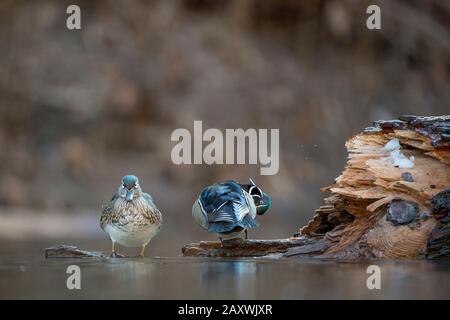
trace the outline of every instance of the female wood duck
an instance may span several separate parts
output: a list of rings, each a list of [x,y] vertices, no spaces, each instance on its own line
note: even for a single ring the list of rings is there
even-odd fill
[[[262,215],[269,209],[271,202],[270,197],[265,193],[250,179],[250,184],[240,184],[231,180],[219,183],[206,187],[195,202],[192,209],[192,214],[194,219],[198,224],[209,232],[219,234],[221,240],[239,237],[243,231],[247,240],[247,229],[260,226],[255,219],[256,215]]]
[[[140,258],[144,256],[145,247],[154,236],[159,232],[162,225],[162,216],[149,194],[143,193],[137,177],[133,175],[124,176],[116,194],[112,197],[111,201],[104,206],[100,221],[100,226],[109,236],[112,242],[112,257],[119,257],[115,250],[115,244],[116,242],[124,246],[131,247],[141,246]]]

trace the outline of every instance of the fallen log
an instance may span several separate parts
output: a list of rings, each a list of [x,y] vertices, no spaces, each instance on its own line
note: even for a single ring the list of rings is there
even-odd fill
[[[368,128],[347,141],[348,161],[345,169],[333,184],[320,191],[331,193],[306,226],[301,228],[297,238],[278,240],[244,240],[220,242],[203,242],[184,246],[182,250],[184,255],[195,256],[264,256],[269,254],[278,253],[286,257],[312,256],[322,258],[345,259],[360,258],[423,258],[449,257],[450,253],[449,189],[450,185],[450,116],[427,117],[411,116],[403,116],[396,120],[376,121],[373,127]]]

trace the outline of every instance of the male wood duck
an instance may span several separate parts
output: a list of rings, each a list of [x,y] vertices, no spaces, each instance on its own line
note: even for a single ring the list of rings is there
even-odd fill
[[[219,234],[220,240],[240,237],[243,231],[245,234],[245,239],[247,239],[247,229],[258,227],[259,225],[255,219],[257,215],[262,215],[269,209],[271,202],[271,198],[265,193],[250,179],[250,184],[240,184],[234,181],[230,180],[212,185],[205,188],[193,205],[192,212],[193,218],[198,224],[209,232]]]
[[[159,232],[162,225],[162,215],[156,206],[152,198],[149,194],[143,192],[139,184],[138,178],[133,175],[127,175],[122,178],[121,183],[116,194],[112,197],[111,201],[104,206],[100,221],[100,226],[109,236],[112,242],[112,257],[119,257],[115,249],[115,243],[130,247],[141,247],[140,257],[144,257],[145,248],[152,238]]]

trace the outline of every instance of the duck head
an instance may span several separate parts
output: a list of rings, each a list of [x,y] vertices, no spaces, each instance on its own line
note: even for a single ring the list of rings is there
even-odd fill
[[[122,182],[120,186],[119,185],[118,194],[119,196],[124,199],[128,202],[132,201],[135,198],[140,197],[142,193],[142,189],[140,188],[139,183],[138,177],[134,175],[126,175],[122,178]]]
[[[271,204],[271,199],[269,195],[264,192],[254,183],[252,179],[248,179],[250,180],[250,184],[248,186],[248,192],[252,198],[256,207],[256,213],[259,215],[263,215],[269,208]]]

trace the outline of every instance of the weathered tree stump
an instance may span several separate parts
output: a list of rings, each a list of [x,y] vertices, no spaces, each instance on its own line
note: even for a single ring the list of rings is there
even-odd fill
[[[349,154],[346,168],[331,186],[321,189],[332,194],[325,199],[325,205],[319,208],[308,224],[300,229],[300,238],[277,240],[239,240],[227,241],[221,246],[220,242],[203,242],[183,246],[183,255],[220,257],[263,256],[275,253],[288,257],[308,255],[323,258],[392,258],[445,257],[450,255],[450,219],[449,214],[450,200],[450,116],[429,117],[403,116],[396,120],[378,121],[371,127],[347,141],[346,146]]]

